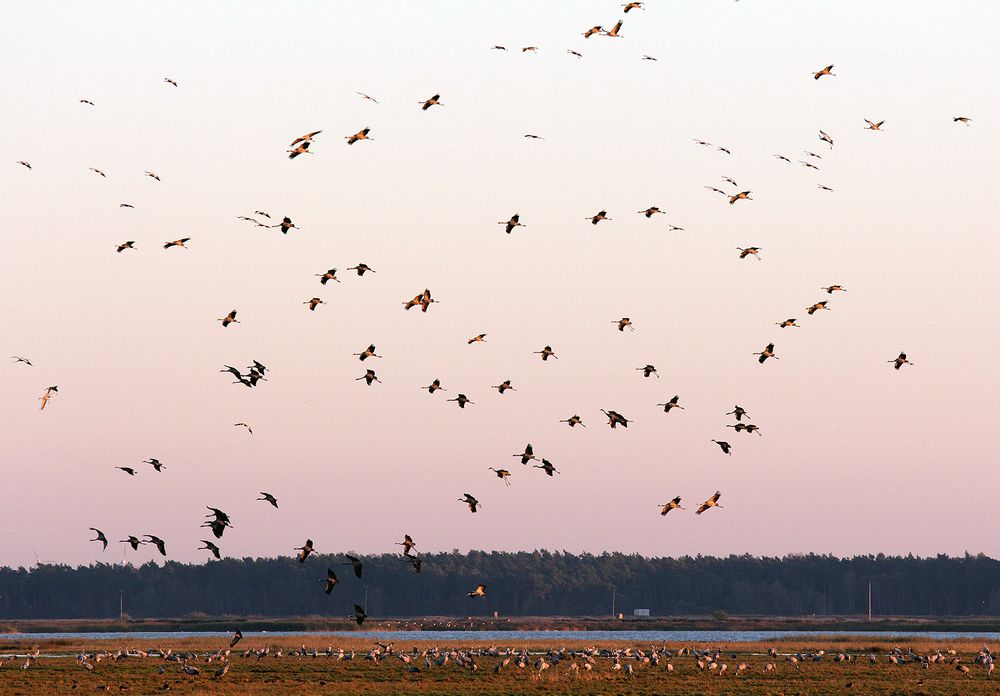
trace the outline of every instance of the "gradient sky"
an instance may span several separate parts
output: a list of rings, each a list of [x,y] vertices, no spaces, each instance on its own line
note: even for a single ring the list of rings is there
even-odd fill
[[[1000,253],[993,218],[998,116],[996,2],[651,2],[625,18],[620,40],[579,34],[622,17],[620,2],[565,2],[170,3],[7,3],[0,66],[5,92],[0,171],[5,228],[0,277],[0,356],[25,355],[35,364],[0,367],[3,563],[119,561],[121,544],[102,554],[87,527],[100,527],[115,541],[133,533],[161,535],[172,559],[196,562],[205,504],[229,511],[235,525],[220,544],[229,557],[289,554],[309,536],[320,551],[387,552],[408,532],[422,552],[455,548],[611,550],[649,554],[1000,553],[995,534],[996,457],[988,449],[998,376],[993,272]],[[255,359],[271,368],[270,380],[248,391],[217,370]],[[301,226],[286,237],[235,219],[260,208]],[[529,441],[563,473],[551,479],[510,457]],[[314,274],[362,261],[378,272],[321,288]],[[385,357],[374,364],[383,383],[365,387],[356,353],[372,342]],[[764,437],[732,432],[726,414],[737,402],[749,411]],[[731,206],[704,185],[725,187],[722,176],[732,177],[756,199]],[[291,138],[318,128],[313,155],[287,160]],[[428,286],[440,301],[425,315],[400,304]],[[635,421],[626,431],[603,426],[600,409],[616,409]],[[718,488],[725,508],[697,517],[692,510]],[[805,159],[804,149],[823,155],[818,172],[773,158]],[[660,518],[656,506],[677,494],[689,510]],[[780,359],[759,366],[752,354],[771,340]],[[516,211],[527,226],[508,236],[497,223]],[[687,410],[665,414],[655,406],[676,393]],[[365,127],[375,140],[348,147],[341,138]],[[735,246],[762,246],[762,261],[738,259]],[[467,490],[483,503],[475,516],[456,500]],[[897,372],[887,363],[902,349],[916,364]],[[235,307],[243,323],[223,330],[216,320]],[[61,389],[43,413],[37,399],[50,383]],[[162,242],[190,235],[190,250],[162,250]],[[446,106],[421,112],[417,103],[437,92]],[[808,318],[804,308],[823,298],[833,310]],[[489,387],[509,377],[519,391],[500,396]],[[477,403],[463,410],[445,400],[462,391]],[[279,497],[280,511],[253,499],[264,489]],[[560,357],[545,364],[532,353],[548,343]],[[436,378],[450,391],[431,396],[418,388]],[[492,465],[514,472],[509,489],[488,470]],[[814,81],[810,73],[831,62],[838,76]],[[636,332],[618,333],[611,321],[631,316]],[[594,227],[584,219],[603,208],[613,220]],[[733,156],[693,144],[694,137],[726,146]],[[644,380],[635,367],[656,364],[661,378]],[[669,212],[649,220],[635,212],[652,204]],[[315,294],[329,303],[310,313],[301,303]],[[576,413],[589,427],[571,429],[558,421]],[[863,119],[886,120],[884,133],[865,131]],[[733,442],[733,457],[723,456],[711,438]],[[849,290],[829,298],[819,288],[833,282]],[[160,475],[140,461],[150,456],[167,464]],[[118,255],[113,246],[129,238],[138,250]],[[152,560],[156,550],[144,546],[131,560]],[[816,137],[821,128],[836,140],[832,151]],[[465,339],[484,331],[489,342],[468,346]],[[774,326],[797,316],[801,330]],[[132,479],[113,467],[139,467]]]

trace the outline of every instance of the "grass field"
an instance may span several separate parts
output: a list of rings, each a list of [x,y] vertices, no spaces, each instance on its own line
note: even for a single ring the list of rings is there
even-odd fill
[[[211,677],[221,663],[207,656],[227,646],[222,641],[199,638],[154,645],[111,644],[107,641],[84,646],[60,639],[38,644],[42,656],[22,671],[25,657],[7,658],[0,669],[0,694],[34,696],[68,693],[103,692],[254,695],[275,694],[618,694],[641,693],[670,694],[751,694],[816,696],[834,694],[1000,694],[1000,678],[989,677],[984,666],[973,664],[982,644],[972,641],[931,642],[923,640],[900,642],[871,639],[823,639],[823,645],[798,641],[709,645],[657,645],[661,657],[656,667],[623,657],[619,663],[633,666],[634,674],[612,669],[612,657],[595,656],[592,672],[570,670],[572,662],[584,667],[585,657],[568,655],[557,661],[546,655],[550,667],[539,674],[535,661],[548,650],[623,649],[624,643],[593,644],[585,641],[555,644],[536,641],[508,646],[531,651],[525,668],[517,668],[513,659],[498,675],[493,670],[502,658],[475,654],[476,670],[458,665],[453,658],[443,665],[426,667],[422,655],[408,665],[394,655],[376,663],[366,658],[374,643],[361,637],[339,640],[333,645],[334,657],[323,654],[330,644],[304,633],[265,643],[246,640],[229,656],[231,670],[219,680]],[[168,662],[158,656],[95,660],[92,654],[103,651],[114,653],[122,649],[152,651],[158,649],[199,653],[188,662],[202,671],[195,677],[184,673],[179,662]],[[699,670],[694,656],[672,656],[669,661],[675,669],[668,673],[663,649],[676,653],[680,647],[721,652],[716,664],[728,666],[727,672]],[[923,656],[954,649],[958,654],[925,669],[920,663],[892,664],[887,655],[895,645]],[[490,644],[473,642],[461,646],[409,641],[393,646],[397,653],[438,649],[434,657],[452,649],[480,651],[490,648]],[[0,639],[0,655],[11,656],[34,652],[35,646]],[[789,655],[816,653],[821,649],[826,653],[820,661],[806,660],[797,667],[785,658]],[[259,650],[270,646],[271,654],[261,659],[240,657],[243,649]],[[82,651],[90,654],[93,673],[77,664],[76,654]],[[839,652],[858,656],[857,662],[836,664],[831,658]],[[318,657],[289,654],[303,646],[321,651]],[[337,660],[339,649],[356,652],[352,660]],[[950,660],[957,658],[971,669],[967,677]],[[763,673],[765,664],[774,663],[775,672]],[[748,666],[742,675],[735,674],[740,662]],[[768,658],[767,649],[777,648],[779,656]],[[869,664],[868,654],[876,654],[877,663]],[[652,646],[634,645],[648,653]]]

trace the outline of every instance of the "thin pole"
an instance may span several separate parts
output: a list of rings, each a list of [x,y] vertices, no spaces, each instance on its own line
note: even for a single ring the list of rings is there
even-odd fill
[[[123,621],[123,598],[124,594],[123,590],[119,590],[120,598],[120,603],[119,622]]]
[[[617,616],[616,611],[616,588],[613,588],[612,611],[612,616],[613,620]]]
[[[872,621],[872,593],[871,595],[872,585],[870,580],[868,586],[868,614],[867,619],[869,623]]]

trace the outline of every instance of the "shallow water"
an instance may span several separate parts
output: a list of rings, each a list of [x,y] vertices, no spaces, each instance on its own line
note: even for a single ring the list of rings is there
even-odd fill
[[[560,641],[577,640],[592,642],[624,641],[636,644],[667,642],[696,643],[735,643],[765,641],[786,638],[799,638],[820,641],[835,636],[869,637],[874,638],[897,637],[908,640],[920,638],[935,640],[966,638],[1000,641],[1000,632],[928,632],[906,631],[884,632],[849,631],[554,631],[325,631],[311,632],[291,631],[257,632],[243,631],[244,640],[262,639],[271,636],[303,636],[304,642],[315,644],[319,638],[357,638],[400,643],[417,640],[445,644],[461,644],[475,641],[495,642],[500,645],[510,645],[529,640],[543,640],[556,644]],[[229,637],[231,632],[166,631],[162,632],[25,633],[0,634],[0,638],[14,641],[75,640],[84,643],[97,640],[119,640],[133,644],[140,641],[149,641],[205,637]]]

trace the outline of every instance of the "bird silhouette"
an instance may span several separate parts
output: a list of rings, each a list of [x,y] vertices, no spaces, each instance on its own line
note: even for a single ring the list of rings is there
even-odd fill
[[[714,495],[700,505],[696,512],[697,516],[701,514],[712,507],[723,507],[717,503],[721,496],[721,492],[716,491]]]
[[[458,500],[461,502],[464,502],[469,508],[472,513],[476,513],[478,508],[480,505],[479,501],[473,496],[471,494],[465,493],[463,498]]]
[[[106,549],[108,545],[108,541],[104,533],[100,530],[96,528],[89,528],[90,530],[95,532],[97,537],[88,541],[95,542],[99,542],[103,544],[102,551]]]

